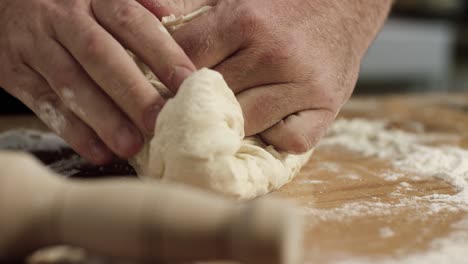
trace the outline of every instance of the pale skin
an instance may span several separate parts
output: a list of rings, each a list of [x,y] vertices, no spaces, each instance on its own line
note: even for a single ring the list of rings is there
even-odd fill
[[[26,1],[6,0],[0,3],[0,85],[27,105],[80,154],[96,164],[108,163],[114,154],[125,159],[140,151],[145,136],[151,135],[157,115],[164,102],[125,52],[126,48],[136,53],[171,90],[176,91],[184,79],[197,68],[208,67],[221,72],[239,100],[246,120],[245,129],[247,135],[259,134],[263,140],[279,149],[293,153],[302,153],[312,148],[323,135],[353,91],[358,76],[360,61],[386,19],[392,0],[110,0],[30,0]],[[205,5],[215,6],[211,10],[176,31],[172,37],[162,30],[159,19],[170,14],[180,15],[192,12]]]

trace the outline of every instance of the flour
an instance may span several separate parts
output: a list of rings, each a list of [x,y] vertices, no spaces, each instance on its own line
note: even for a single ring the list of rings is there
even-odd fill
[[[333,221],[342,222],[359,218],[377,217],[386,216],[398,216],[404,211],[412,210],[415,212],[422,212],[413,217],[420,219],[427,219],[433,215],[443,212],[455,212],[464,211],[468,209],[467,205],[457,204],[453,204],[443,200],[439,201],[429,201],[423,197],[406,198],[402,196],[403,197],[396,202],[386,203],[378,201],[367,201],[346,203],[340,207],[329,209],[322,209],[314,208],[313,205],[304,209],[304,214],[312,217],[314,221],[318,224],[325,222]]]
[[[437,177],[446,181],[457,188],[459,192],[455,195],[448,195],[436,194],[422,197],[426,200],[458,204],[460,206],[468,206],[468,151],[456,146],[443,145],[435,146],[427,145],[430,143],[443,141],[444,135],[436,134],[416,134],[394,129],[388,129],[388,122],[358,119],[348,120],[342,119],[335,122],[331,128],[327,137],[322,140],[318,147],[342,146],[352,151],[358,152],[365,156],[382,158],[391,160],[394,167],[402,172],[419,174],[411,178],[415,180],[421,180],[425,178]],[[386,171],[378,175],[388,181],[396,181],[406,175],[401,172]],[[454,142],[454,135],[447,135],[448,142]],[[407,182],[401,185],[407,190],[411,189]]]
[[[399,170],[406,172],[415,173],[419,175],[417,178],[426,177],[436,177],[444,180],[455,186],[460,191],[456,196],[450,196],[450,201],[468,204],[468,160],[468,151],[459,147],[446,145],[438,146],[431,146],[427,144],[437,141],[443,141],[443,135],[435,134],[416,134],[394,129],[387,129],[388,123],[384,121],[372,121],[360,119],[348,120],[343,119],[336,121],[330,130],[328,137],[324,138],[318,147],[333,146],[341,146],[353,151],[358,152],[366,156],[370,156],[392,160],[393,166]],[[389,181],[395,181],[404,176],[403,174],[396,172],[385,172],[380,175]],[[448,141],[453,142],[453,135],[448,135]]]
[[[347,203],[337,208],[329,209],[318,209],[311,206],[307,208],[305,213],[315,218],[318,224],[325,221],[345,221],[365,217],[398,215],[405,210],[416,212],[413,218],[430,220],[433,215],[448,212],[468,212],[468,151],[456,146],[458,139],[456,135],[424,134],[424,127],[420,126],[417,133],[411,133],[396,129],[391,129],[388,122],[380,121],[373,121],[360,119],[348,120],[337,120],[331,128],[327,137],[323,139],[317,148],[340,146],[368,157],[376,157],[390,161],[395,170],[384,171],[374,175],[380,177],[386,181],[393,182],[400,180],[404,177],[416,181],[428,179],[435,177],[443,180],[457,188],[458,193],[454,195],[442,194],[433,194],[420,197],[403,195],[402,192],[413,191],[413,186],[408,182],[400,182],[389,195],[394,198],[396,202],[362,201]],[[455,226],[459,228],[446,237],[438,239],[431,243],[430,249],[420,253],[381,259],[353,258],[337,262],[341,264],[368,263],[405,263],[410,264],[433,263],[466,263],[466,250],[468,246],[468,218]],[[379,231],[381,239],[388,239],[396,235],[394,231],[383,226]]]
[[[386,181],[397,181],[403,177],[406,176],[402,173],[400,173],[393,171],[385,171],[380,174]]]
[[[390,131],[386,129],[387,123],[383,121],[369,121],[361,119],[348,120],[340,119],[335,122],[330,129],[327,137],[326,137],[320,142],[319,146],[325,146],[336,145],[344,147],[352,151],[358,152],[366,156],[375,156],[381,158],[388,158],[400,154],[408,153],[410,150],[410,145],[416,141],[416,135],[399,130]]]
[[[395,236],[395,232],[389,227],[384,227],[380,229],[379,230],[379,234],[381,238],[389,238]]]
[[[303,184],[308,184],[317,185],[322,184],[325,182],[321,180],[303,180],[298,183]]]
[[[357,174],[351,173],[348,173],[338,176],[338,178],[343,179],[352,180],[354,181],[361,180],[361,176]]]
[[[317,169],[319,169],[331,172],[340,172],[340,165],[337,163],[332,162],[328,162],[324,161],[325,162],[322,162],[317,165]]]
[[[420,145],[418,144],[413,144],[410,151],[394,162],[395,166],[403,170],[420,174],[437,177],[445,180],[455,186],[461,191],[465,191],[468,179],[468,151],[462,149],[457,147],[443,146],[438,148]]]
[[[430,248],[427,253],[419,254],[414,254],[403,257],[396,257],[389,259],[379,260],[381,259],[369,259],[365,258],[357,259],[351,259],[335,262],[335,264],[369,264],[373,263],[386,264],[439,264],[443,263],[458,264],[462,264],[467,263],[467,257],[466,250],[468,247],[468,237],[465,226],[465,231],[462,230],[454,232],[447,237],[442,239],[438,239],[431,243]],[[466,219],[454,225],[455,228],[466,221]]]
[[[341,222],[354,219],[374,217],[397,216],[408,209],[416,213],[408,218],[429,220],[435,215],[442,213],[468,211],[468,151],[455,146],[444,145],[436,147],[429,145],[435,141],[443,142],[446,137],[451,142],[456,142],[454,135],[426,134],[411,133],[396,129],[390,129],[388,122],[355,119],[353,120],[338,120],[331,128],[327,137],[319,144],[318,149],[337,146],[343,147],[369,157],[377,157],[390,160],[394,166],[400,172],[389,170],[374,174],[389,182],[395,182],[403,178],[414,181],[423,180],[427,178],[438,177],[457,187],[459,191],[456,195],[436,194],[421,197],[402,195],[406,191],[410,191],[413,187],[411,183],[406,181],[395,184],[395,191],[389,194],[395,200],[391,202],[383,202],[377,197],[369,201],[353,201],[332,209],[320,209],[312,202],[304,207],[304,214],[310,217],[311,221],[319,225],[324,222]],[[425,263],[466,263],[466,250],[468,246],[468,236],[462,230],[468,230],[468,220],[457,223],[454,227],[455,231],[446,237],[435,240],[430,246],[430,250],[421,253],[382,259],[352,258],[345,261],[336,262],[341,264],[394,263],[418,264]],[[57,148],[65,144],[55,136],[28,131],[22,137],[26,137],[28,144],[19,145],[12,140],[7,144],[1,145],[3,138],[18,138],[17,131],[0,135],[0,148],[11,147],[24,147],[30,149],[38,149]],[[357,172],[342,171],[346,169],[336,162],[324,161],[317,165],[317,169],[338,174],[337,178],[360,180],[362,176]],[[381,239],[390,239],[399,235],[398,231],[384,225],[376,232]],[[315,180],[303,180],[303,184],[322,184],[327,181]],[[66,164],[58,162],[55,166],[63,168]],[[75,162],[80,163],[80,159],[76,158]],[[50,142],[45,145],[44,139]],[[32,139],[27,135],[32,134]]]
[[[70,110],[71,110],[80,117],[82,118],[86,118],[87,116],[86,112],[83,109],[77,102],[76,96],[74,92],[74,91],[69,88],[63,88],[62,95],[64,101],[68,106]]]
[[[402,182],[399,184],[401,187],[410,188],[411,186],[412,185],[406,182]]]
[[[44,102],[39,105],[37,114],[40,119],[46,124],[55,132],[60,135],[63,134],[64,131],[67,125],[67,121],[64,115],[50,103],[48,102]]]

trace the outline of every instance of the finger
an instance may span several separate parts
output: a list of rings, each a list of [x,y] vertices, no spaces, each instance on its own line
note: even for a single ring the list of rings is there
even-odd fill
[[[153,131],[156,118],[159,111],[164,103],[164,100],[153,87],[130,57],[124,48],[106,31],[94,20],[88,15],[76,15],[69,18],[67,23],[54,23],[55,36],[59,42],[67,49],[99,87],[104,90],[117,105],[133,122],[141,130],[149,134]]]
[[[286,151],[295,154],[303,153],[313,148],[324,135],[328,127],[333,121],[336,115],[331,111],[322,109],[304,111],[291,115],[260,134],[260,137],[267,143],[272,145],[279,150]]]
[[[12,95],[19,99],[27,106],[54,132],[63,138],[69,143],[71,147],[81,155],[90,161],[97,164],[103,164],[112,160],[112,153],[90,128],[84,123],[62,103],[60,99],[50,87],[45,80],[34,71],[25,66],[22,69],[22,78],[18,78],[19,83],[13,91],[12,89]]]
[[[252,135],[257,134],[271,127],[289,115],[298,112],[309,109],[311,105],[321,105],[314,99],[311,88],[292,83],[286,84],[275,84],[258,87],[247,90],[237,95],[237,98],[243,110],[245,122],[245,131],[246,135]]]
[[[43,76],[65,105],[76,115],[93,129],[112,151],[122,158],[127,158],[133,156],[139,151],[143,144],[143,138],[139,131],[121,111],[117,108],[106,94],[104,94],[77,63],[71,55],[59,44],[50,39],[41,41],[39,45],[41,45],[31,57],[34,58],[30,63],[33,68]],[[44,54],[40,51],[48,51]]]
[[[166,16],[173,15],[177,16],[184,15],[191,13],[199,9],[204,6],[212,6],[216,4],[218,0],[137,0],[137,1],[160,19]]]
[[[295,51],[289,45],[278,45],[278,43],[257,43],[251,45],[251,47],[239,51],[232,56],[228,58],[213,69],[221,73],[228,84],[235,94],[239,93],[253,87],[263,86],[274,83],[291,83],[305,77],[298,74],[303,72],[295,62],[298,61],[293,57],[297,56]]]
[[[160,21],[147,10],[138,3],[131,0],[116,0],[112,1],[93,1],[93,10],[99,23],[112,33],[125,47],[131,50],[146,63],[159,79],[169,88],[175,92],[185,78],[189,76],[195,69],[193,64],[181,48],[168,33]]]
[[[250,88],[275,83],[288,83],[304,77],[297,74],[301,65],[297,65],[297,52],[294,45],[284,42],[280,43],[256,39],[252,37],[253,33],[247,28],[257,22],[244,22],[240,20],[234,23],[230,20],[220,16],[225,13],[226,5],[214,7],[208,12],[180,28],[173,33],[174,38],[198,68],[206,67],[211,68],[222,73],[231,89],[237,94]]]
[[[241,49],[245,43],[245,39],[242,34],[238,33],[237,29],[240,25],[233,24],[225,18],[221,17],[221,12],[218,12],[218,7],[216,6],[206,13],[200,16],[176,30],[172,35],[175,40],[182,48],[198,69],[203,67],[212,68]]]

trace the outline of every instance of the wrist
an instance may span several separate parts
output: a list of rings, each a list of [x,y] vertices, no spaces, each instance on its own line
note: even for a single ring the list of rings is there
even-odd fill
[[[323,36],[335,40],[337,44],[342,43],[342,46],[347,46],[352,47],[352,51],[357,57],[361,58],[372,43],[385,21],[392,6],[392,0],[318,0],[307,2],[314,12],[323,22],[319,24],[328,29],[323,32],[329,36]]]
[[[362,57],[374,40],[387,18],[392,5],[393,0],[347,0],[343,1],[337,0],[342,7],[341,11],[343,12],[344,26],[348,33],[351,43],[354,43],[359,56]],[[346,13],[347,10],[350,13]]]

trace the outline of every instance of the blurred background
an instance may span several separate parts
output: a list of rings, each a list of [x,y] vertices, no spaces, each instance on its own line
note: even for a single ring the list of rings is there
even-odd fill
[[[396,0],[391,16],[363,61],[361,74],[354,94],[378,94],[412,92],[454,92],[468,90],[468,28],[464,25],[468,24],[468,1],[464,0]],[[23,105],[0,89],[0,114],[12,114],[29,112]]]
[[[436,92],[468,90],[468,33],[465,26],[468,22],[468,1],[464,0],[396,0],[391,16],[363,61],[361,75],[354,94],[371,94],[432,91]]]

